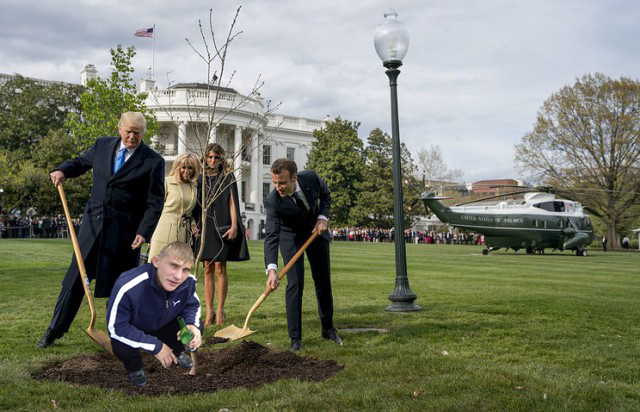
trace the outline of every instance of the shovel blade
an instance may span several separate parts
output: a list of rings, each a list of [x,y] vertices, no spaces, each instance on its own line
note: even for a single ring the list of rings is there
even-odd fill
[[[106,351],[112,355],[114,355],[110,339],[105,332],[98,330],[94,330],[90,328],[84,332],[97,343]]]
[[[230,340],[236,340],[247,336],[256,332],[247,328],[241,328],[234,326],[236,325],[232,325],[225,328],[218,330],[214,335],[215,337],[226,338]]]

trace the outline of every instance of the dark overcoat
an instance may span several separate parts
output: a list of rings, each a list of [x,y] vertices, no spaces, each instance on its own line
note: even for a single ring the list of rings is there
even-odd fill
[[[121,139],[117,137],[104,137],[98,139],[90,149],[78,157],[63,163],[55,169],[63,172],[66,178],[73,178],[81,175],[92,169],[93,173],[93,184],[90,198],[84,210],[82,223],[77,236],[84,260],[93,248],[97,260],[96,264],[86,268],[89,279],[96,279],[94,293],[95,297],[108,297],[116,279],[124,272],[137,266],[139,262],[140,249],[132,250],[131,245],[138,233],[149,242],[162,211],[164,199],[164,176],[165,172],[164,159],[144,143],[140,145],[122,167],[114,175],[113,167],[117,146]],[[63,287],[70,289],[79,273],[74,257],[63,281]]]
[[[207,176],[208,182],[206,190],[207,198],[211,197],[216,194],[215,198],[207,210],[207,219],[202,260],[223,261],[245,261],[250,259],[244,224],[242,222],[238,192],[236,180],[233,172],[223,175],[215,176]],[[233,196],[235,207],[237,226],[237,234],[235,239],[231,241],[222,238],[219,228],[231,227],[230,200]],[[197,204],[194,209],[193,214],[202,234],[202,228],[201,220],[202,216],[201,200],[202,196],[202,174],[198,179],[197,185],[198,189]],[[196,255],[199,248],[200,237],[196,243]],[[223,177],[222,184],[218,178]]]

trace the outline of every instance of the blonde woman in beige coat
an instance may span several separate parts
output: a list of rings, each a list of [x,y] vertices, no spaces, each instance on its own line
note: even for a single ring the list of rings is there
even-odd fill
[[[165,199],[162,214],[151,239],[148,257],[149,262],[167,245],[176,241],[180,241],[188,243],[192,229],[192,212],[197,203],[197,192],[196,183],[198,179],[200,166],[198,157],[190,152],[177,157],[172,166],[171,174],[165,178]]]

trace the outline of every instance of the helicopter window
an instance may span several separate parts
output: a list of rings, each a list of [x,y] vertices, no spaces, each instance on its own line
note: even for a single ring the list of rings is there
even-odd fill
[[[554,201],[553,203],[555,212],[564,212],[565,210],[565,206],[564,202],[560,201]]]
[[[551,201],[547,201],[549,202],[543,202],[535,204],[532,206],[551,212],[556,211],[554,205],[555,202]]]
[[[592,226],[591,222],[588,216],[585,216],[580,219],[580,229],[586,230],[591,228]]]

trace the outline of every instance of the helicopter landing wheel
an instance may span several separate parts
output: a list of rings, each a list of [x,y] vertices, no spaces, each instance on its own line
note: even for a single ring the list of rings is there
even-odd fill
[[[530,247],[527,247],[526,250],[526,254],[530,254],[528,255],[534,254],[535,251],[534,248]]]
[[[482,252],[483,255],[487,255],[489,254],[489,250],[487,249],[483,249]]]
[[[587,250],[585,249],[581,249],[583,250],[579,250],[576,252],[577,256],[579,256],[586,257],[587,255]]]

